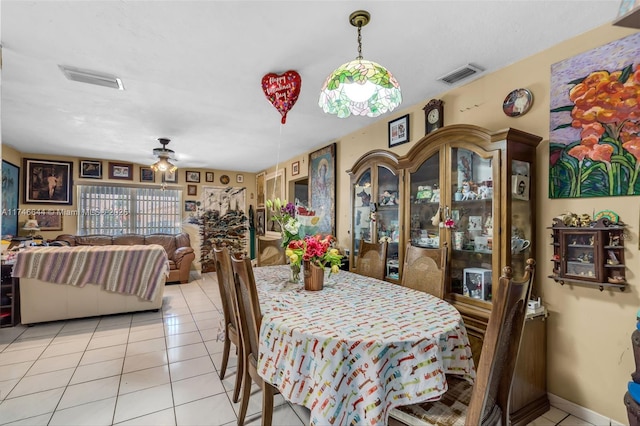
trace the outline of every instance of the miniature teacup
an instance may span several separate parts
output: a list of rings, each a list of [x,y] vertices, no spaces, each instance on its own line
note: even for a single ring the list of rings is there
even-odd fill
[[[513,254],[518,253],[523,251],[529,247],[530,245],[530,241],[528,240],[514,237],[511,241],[511,249]]]

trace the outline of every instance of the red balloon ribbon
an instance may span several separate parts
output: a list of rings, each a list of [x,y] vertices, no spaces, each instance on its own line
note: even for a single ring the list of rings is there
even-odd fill
[[[282,116],[281,123],[285,125],[287,112],[293,107],[297,100],[301,89],[301,77],[296,71],[290,70],[280,75],[273,73],[266,74],[262,79],[262,88],[267,98],[274,107],[279,111]]]

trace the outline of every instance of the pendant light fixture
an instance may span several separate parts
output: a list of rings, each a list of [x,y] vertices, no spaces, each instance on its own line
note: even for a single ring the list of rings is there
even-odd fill
[[[402,101],[400,86],[392,74],[384,67],[374,62],[363,59],[362,54],[361,28],[369,23],[370,15],[367,11],[359,10],[352,13],[349,18],[351,25],[357,27],[358,57],[354,60],[342,65],[332,72],[326,80],[320,93],[319,104],[326,113],[335,114],[340,118],[345,118],[352,114],[375,117],[395,109]]]
[[[163,138],[159,138],[158,140],[162,146],[162,148],[156,148],[153,150],[153,154],[158,157],[158,161],[151,165],[151,169],[155,172],[164,172],[166,171],[172,173],[177,170],[177,166],[173,164],[168,160],[173,159],[175,153],[172,149],[167,149],[166,146],[170,141],[170,139]]]

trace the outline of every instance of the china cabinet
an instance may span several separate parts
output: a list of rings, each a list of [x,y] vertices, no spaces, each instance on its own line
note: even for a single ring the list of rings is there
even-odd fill
[[[612,222],[606,218],[602,218],[585,226],[566,226],[561,222],[557,222],[552,226],[553,264],[553,271],[550,277],[560,284],[571,283],[597,287],[602,291],[606,287],[613,287],[624,291],[626,286],[624,254],[624,225]]]
[[[350,171],[352,187],[352,256],[356,256],[358,239],[376,240],[388,234],[383,230],[400,228],[401,232],[397,237],[392,233],[392,241],[398,241],[399,248],[408,243],[418,247],[439,248],[446,242],[449,252],[449,265],[444,287],[445,299],[454,305],[463,315],[476,365],[479,359],[484,336],[492,306],[492,283],[496,282],[504,266],[511,265],[515,277],[523,276],[526,259],[535,257],[536,149],[542,138],[516,129],[507,129],[495,132],[471,125],[450,125],[428,134],[416,142],[406,155],[397,157],[387,151],[374,151],[361,157]],[[546,367],[537,359],[547,354],[538,352],[546,338],[546,321],[539,317],[526,323],[523,344],[537,348],[536,356],[519,357],[512,392],[511,421],[515,424],[527,424],[550,408],[546,394]],[[397,182],[397,207],[394,206],[393,227],[389,217],[377,210],[374,224],[361,222],[372,205],[366,209],[360,197],[371,196],[371,202],[379,201],[385,190],[392,191],[389,181]],[[398,251],[398,279],[402,277],[402,250]],[[393,176],[393,180],[386,181],[383,176]],[[538,295],[534,284],[532,295]]]
[[[349,261],[350,267],[354,270],[357,264],[358,251],[361,241],[377,243],[384,241],[388,241],[388,248],[386,274],[386,280],[393,282],[399,282],[404,246],[401,219],[402,205],[402,174],[398,167],[398,157],[387,151],[378,150],[369,152],[356,161],[353,167],[347,171],[351,179],[352,220],[351,235],[352,248]]]

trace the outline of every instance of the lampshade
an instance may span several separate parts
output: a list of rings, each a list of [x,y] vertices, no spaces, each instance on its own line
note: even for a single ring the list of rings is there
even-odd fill
[[[319,104],[326,113],[335,114],[340,118],[344,118],[350,115],[365,115],[371,117],[376,117],[384,113],[394,110],[403,101],[399,84],[392,74],[385,68],[377,63],[363,59],[361,52],[361,27],[366,25],[370,19],[370,14],[363,10],[354,12],[350,16],[350,23],[358,28],[358,56],[355,60],[345,63],[332,72],[326,80],[320,93]]]
[[[157,161],[149,167],[155,172],[163,172],[167,171],[171,173],[175,172],[178,167],[169,161],[173,156],[175,154],[173,150],[166,148],[166,146],[170,141],[170,139],[163,138],[159,138],[158,141],[162,144],[162,148],[154,148],[153,153],[158,157],[158,161]]]
[[[23,230],[36,231],[40,230],[39,225],[36,219],[28,219],[25,223]]]

